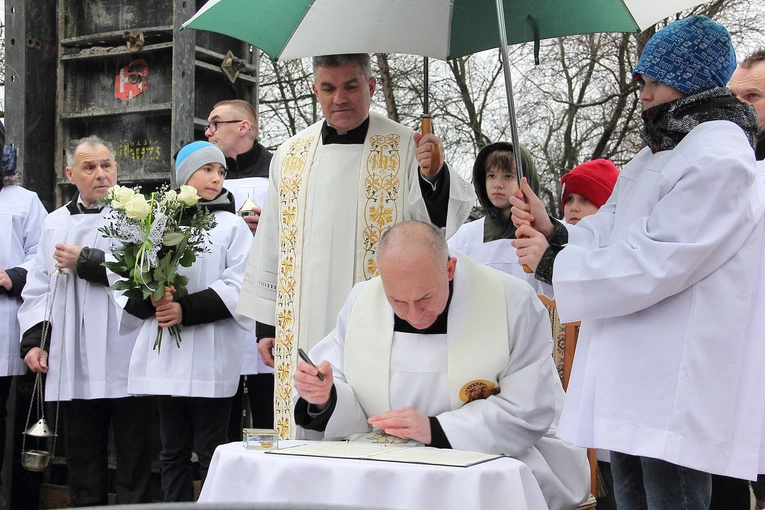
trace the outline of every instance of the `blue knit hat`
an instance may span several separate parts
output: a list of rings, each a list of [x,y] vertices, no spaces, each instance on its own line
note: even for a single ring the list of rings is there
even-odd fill
[[[200,168],[209,163],[219,163],[226,169],[225,156],[217,146],[207,141],[196,141],[186,145],[177,153],[175,162],[176,182],[178,186],[185,185],[193,174]]]
[[[648,41],[633,74],[634,79],[642,82],[642,75],[647,76],[655,81],[679,90],[688,95],[694,94],[712,88],[726,86],[736,67],[736,56],[728,31],[721,25],[704,16],[693,16],[672,23],[659,31]]]

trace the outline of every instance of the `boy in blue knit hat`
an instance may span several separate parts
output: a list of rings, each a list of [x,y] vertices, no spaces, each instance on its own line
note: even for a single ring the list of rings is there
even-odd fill
[[[736,99],[725,86],[737,64],[728,32],[722,26],[701,15],[674,22],[655,34],[645,47],[633,75],[641,85],[645,147],[623,168],[611,197],[600,210],[575,226],[552,222],[527,183],[513,199],[512,220],[518,228],[515,245],[520,262],[533,267],[537,279],[553,285],[561,322],[583,321],[558,436],[576,445],[609,450],[618,509],[706,509],[710,505],[711,473],[753,479],[763,467],[763,417],[765,413],[765,380],[759,375],[765,360],[765,313],[765,262],[761,254],[765,225],[765,186],[757,176],[753,148],[757,138],[757,122],[753,110]]]
[[[252,234],[243,219],[235,214],[234,197],[223,186],[226,170],[225,157],[218,147],[209,142],[197,141],[184,146],[176,156],[175,175],[177,184],[195,187],[200,198],[196,206],[185,210],[184,217],[188,222],[198,206],[206,208],[215,216],[216,225],[209,233],[209,251],[199,255],[190,268],[179,267],[179,272],[189,278],[186,295],[182,297],[167,295],[158,302],[129,303],[128,312],[143,320],[130,362],[128,389],[131,393],[157,395],[160,422],[162,482],[165,501],[193,501],[191,453],[195,451],[199,460],[199,470],[203,483],[215,448],[226,442],[231,400],[237,389],[245,332],[254,328],[254,322],[235,311],[252,242]],[[172,342],[158,351],[153,348],[158,324],[165,327],[181,324],[183,342],[177,348]]]

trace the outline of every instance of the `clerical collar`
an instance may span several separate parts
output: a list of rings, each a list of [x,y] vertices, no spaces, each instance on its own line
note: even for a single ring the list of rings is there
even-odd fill
[[[409,333],[429,335],[430,334],[446,334],[447,332],[448,313],[453,293],[453,279],[449,283],[449,297],[444,311],[441,313],[433,324],[427,328],[419,331],[406,321],[394,314],[394,331],[405,333]]]
[[[80,194],[78,192],[67,205],[67,209],[69,210],[71,215],[78,214],[97,214],[101,212],[103,208],[103,206],[97,202],[91,206],[87,206],[82,199]]]
[[[325,119],[322,127],[322,142],[324,145],[333,144],[364,144],[369,124],[369,117],[367,117],[361,125],[345,133],[340,133],[334,128],[328,125]]]

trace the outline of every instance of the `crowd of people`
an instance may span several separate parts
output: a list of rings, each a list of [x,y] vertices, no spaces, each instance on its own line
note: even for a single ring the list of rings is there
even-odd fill
[[[12,147],[3,152],[0,212],[4,249],[0,251],[0,312],[8,319],[0,347],[0,425],[12,377],[29,371],[47,373],[45,399],[61,401],[71,506],[105,505],[108,501],[107,452],[111,427],[116,451],[115,490],[119,504],[149,502],[151,406],[158,410],[163,498],[167,501],[193,501],[193,452],[203,484],[216,446],[241,438],[243,423],[277,430],[283,438],[340,439],[375,429],[430,446],[510,455],[529,465],[550,509],[572,509],[590,497],[590,471],[585,448],[596,448],[607,495],[598,499],[598,509],[749,509],[749,485],[764,468],[765,387],[757,370],[764,360],[765,256],[765,152],[765,49],[738,64],[727,29],[703,15],[671,22],[647,42],[632,76],[641,86],[644,149],[620,170],[605,158],[582,163],[561,178],[562,221],[553,218],[540,199],[535,157],[526,147],[498,141],[483,148],[475,160],[471,185],[444,161],[442,142],[369,111],[376,84],[368,54],[314,56],[312,88],[325,118],[282,143],[273,155],[260,142],[256,111],[244,100],[220,101],[209,114],[205,141],[190,142],[176,154],[173,183],[195,188],[200,201],[179,220],[188,225],[195,211],[207,210],[215,219],[206,251],[178,271],[188,278],[187,294],[169,288],[161,298],[125,298],[109,288],[119,277],[104,266],[115,241],[101,234],[111,208],[102,202],[119,178],[111,144],[94,135],[70,143],[65,176],[77,191],[69,202],[48,215],[35,194],[20,187]],[[537,293],[554,299],[563,322],[582,321],[570,384],[565,394],[555,365],[549,316]],[[157,329],[181,326],[184,343],[153,350]],[[765,507],[765,484],[752,483],[759,509]],[[57,277],[67,282],[55,300],[50,282]],[[268,187],[263,203],[250,200],[257,186]],[[465,223],[477,200],[485,216]],[[518,183],[514,151],[520,151],[523,179]],[[316,365],[299,360],[298,349],[306,349]]]

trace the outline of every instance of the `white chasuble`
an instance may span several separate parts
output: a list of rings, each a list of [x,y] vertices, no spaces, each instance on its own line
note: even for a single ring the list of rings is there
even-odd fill
[[[36,194],[16,185],[11,185],[0,188],[0,252],[0,269],[6,270],[21,266],[29,272],[35,256],[42,231],[42,225],[47,213]],[[0,324],[4,325],[4,329],[0,336],[0,377],[20,375],[26,373],[26,365],[19,355],[19,344],[20,334],[17,315],[21,302],[20,296],[0,295]]]
[[[46,305],[52,308],[50,345],[45,348],[49,352],[45,394],[45,400],[117,398],[128,396],[127,385],[128,365],[136,334],[120,335],[114,294],[100,283],[90,283],[78,277],[76,271],[65,269],[66,276],[59,276],[55,299],[50,303],[57,277],[52,275],[56,269],[53,255],[57,242],[83,247],[97,248],[109,254],[109,242],[98,229],[105,224],[106,207],[100,214],[72,214],[65,206],[50,214],[45,220],[42,236],[34,263],[27,276],[27,283],[22,293],[23,303],[19,311],[19,322],[22,333],[43,321],[46,316]]]
[[[476,398],[485,398],[498,389],[498,374],[505,368],[509,354],[507,323],[498,319],[505,314],[506,307],[503,283],[489,268],[477,264],[467,257],[462,257],[459,261],[471,282],[470,294],[466,301],[467,309],[464,314],[450,314],[448,320],[451,324],[447,335],[438,335],[446,348],[446,384],[449,398],[448,407],[453,410]],[[370,281],[359,295],[349,319],[345,345],[345,375],[366,416],[376,416],[391,409],[389,391],[395,391],[391,385],[391,348],[394,341],[406,342],[406,335],[394,335],[392,310],[388,304],[380,277]],[[422,386],[408,388],[413,394],[422,391]],[[475,338],[481,338],[480,349],[476,349]],[[462,322],[461,328],[456,326],[455,322]]]
[[[589,493],[589,468],[585,451],[567,444],[554,436],[564,396],[551,354],[552,350],[551,330],[546,310],[532,289],[519,279],[477,264],[462,254],[456,254],[457,264],[445,335],[427,335],[393,332],[393,310],[375,286],[379,279],[357,284],[344,305],[334,330],[310,351],[310,357],[316,364],[326,359],[332,366],[337,402],[325,430],[325,439],[343,439],[352,434],[370,431],[367,418],[385,411],[409,406],[426,415],[437,418],[453,449],[502,454],[514,457],[528,465],[538,482],[550,509],[571,509],[584,500]]]
[[[376,249],[381,234],[393,225],[406,220],[430,221],[421,193],[412,130],[371,112],[368,132],[363,146],[334,144],[324,146],[321,142],[321,122],[316,123],[283,144],[272,159],[269,188],[248,266],[238,311],[263,323],[276,326],[275,359],[275,425],[285,439],[294,437],[295,428],[292,413],[292,374],[297,362],[297,347],[309,349],[331,331],[344,300],[354,284],[377,276]],[[471,187],[455,174],[450,174],[448,234],[453,233],[467,216],[474,200]]]

